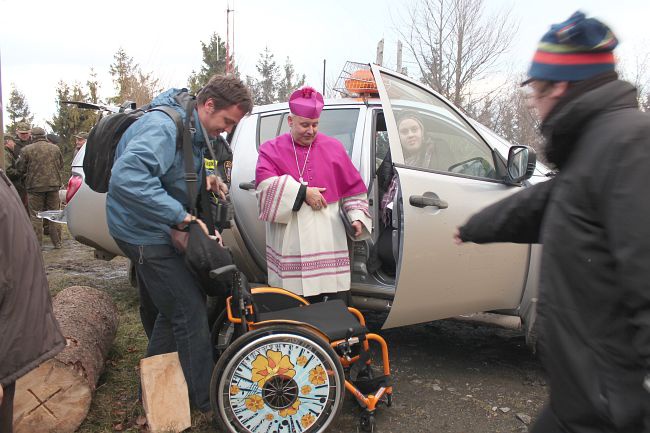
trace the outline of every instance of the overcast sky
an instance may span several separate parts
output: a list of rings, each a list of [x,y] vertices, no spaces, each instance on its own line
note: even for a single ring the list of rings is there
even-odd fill
[[[104,97],[115,94],[108,70],[116,51],[121,47],[147,72],[153,72],[165,88],[185,86],[192,70],[200,69],[202,61],[200,41],[207,41],[214,31],[225,36],[227,0],[101,0],[0,0],[0,51],[2,63],[2,95],[6,106],[12,84],[24,94],[35,117],[35,124],[44,126],[55,110],[55,89],[59,81],[84,83],[93,67],[101,82],[100,95]],[[384,64],[394,68],[398,28],[404,28],[402,17],[412,0],[229,0],[230,6],[235,9],[235,57],[242,75],[254,75],[258,55],[267,45],[280,64],[289,55],[297,72],[307,74],[307,83],[321,89],[323,59],[327,59],[327,80],[335,80],[346,60],[374,62],[378,40],[385,39]],[[524,72],[539,39],[552,23],[562,21],[579,8],[611,25],[621,41],[619,54],[629,59],[638,50],[648,52],[650,37],[647,28],[650,0],[543,0],[485,0],[488,13],[510,8],[519,30],[511,50],[502,62],[501,69],[508,72]]]

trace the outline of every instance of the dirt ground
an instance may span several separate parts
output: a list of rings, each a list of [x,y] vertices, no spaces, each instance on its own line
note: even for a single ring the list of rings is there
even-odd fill
[[[413,433],[428,432],[457,433],[526,432],[545,401],[548,391],[539,362],[525,345],[523,336],[518,332],[487,326],[448,320],[379,332],[388,341],[394,386],[394,405],[389,408],[381,406],[376,415],[376,432]],[[137,366],[146,346],[146,339],[139,322],[137,292],[128,284],[127,261],[121,257],[108,262],[93,259],[93,250],[67,238],[63,250],[54,250],[48,242],[44,248],[44,256],[51,289],[53,294],[70,285],[89,285],[106,291],[112,295],[120,310],[121,320],[116,340],[110,353],[87,419],[81,427],[79,432],[144,431],[141,405],[137,401]],[[343,433],[358,431],[358,406],[348,394],[340,417],[328,431]],[[195,422],[192,432],[215,432],[207,422],[200,420]],[[376,326],[382,322],[382,315],[368,313],[369,322]]]

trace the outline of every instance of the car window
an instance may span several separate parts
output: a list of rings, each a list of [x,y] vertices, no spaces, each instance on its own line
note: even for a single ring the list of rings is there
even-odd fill
[[[339,140],[345,148],[350,157],[353,149],[354,140],[358,122],[359,112],[359,108],[343,108],[341,109],[329,109],[323,110],[320,118],[318,132],[324,134]],[[280,128],[279,134],[283,134],[289,131],[287,117],[289,113],[284,113]]]
[[[374,135],[375,141],[374,145],[375,151],[375,169],[377,170],[388,154],[390,148],[387,129],[383,112],[377,111],[375,119],[375,131]]]
[[[278,136],[279,134],[280,121],[283,119],[283,113],[276,114],[265,116],[261,116],[259,120],[258,126],[257,143],[257,149],[263,143]]]
[[[397,125],[399,138],[402,148],[406,165],[410,167],[495,179],[498,177],[494,165],[494,158],[490,148],[468,123],[444,102],[430,93],[405,81],[393,78],[389,75],[382,73],[382,79],[385,84]]]

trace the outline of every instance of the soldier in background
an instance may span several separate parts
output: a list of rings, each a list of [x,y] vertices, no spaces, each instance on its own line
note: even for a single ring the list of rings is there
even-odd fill
[[[16,150],[16,154],[19,154],[22,149],[26,146],[32,143],[33,138],[32,137],[32,133],[31,126],[25,122],[21,122],[16,125],[16,139],[15,141],[17,149]]]
[[[53,133],[50,133],[46,135],[46,140],[51,143],[57,145],[57,146],[61,144],[61,138],[60,136]]]
[[[88,137],[88,133],[86,132],[80,132],[74,135],[75,139],[75,148],[73,152],[73,160],[81,148],[86,142]]]
[[[8,135],[4,135],[4,149],[6,173],[7,177],[15,184],[20,178],[17,173],[15,169],[16,153],[15,155],[16,144],[14,138]]]
[[[37,127],[32,130],[34,142],[23,148],[16,164],[18,172],[24,179],[24,185],[27,192],[30,216],[38,241],[42,246],[43,228],[43,221],[36,216],[39,211],[60,209],[59,191],[63,182],[63,157],[59,147],[47,141],[45,129]],[[61,226],[48,220],[49,234],[53,244],[57,249],[62,247]]]
[[[26,211],[28,211],[27,202],[27,195],[22,182],[21,175],[17,172],[16,163],[19,153],[19,149],[14,138],[8,135],[4,135],[4,140],[5,172],[7,176],[12,182],[20,197]]]

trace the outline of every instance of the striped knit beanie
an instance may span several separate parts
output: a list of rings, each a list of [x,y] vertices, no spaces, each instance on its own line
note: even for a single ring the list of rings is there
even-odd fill
[[[618,45],[618,40],[608,26],[595,18],[586,18],[584,13],[577,11],[567,20],[561,23],[552,25],[549,31],[544,35],[539,44],[528,73],[528,79],[521,85],[525,85],[534,80],[559,81],[580,81],[615,69],[615,59],[613,53],[614,48]]]

